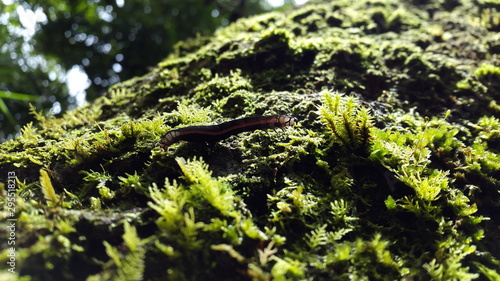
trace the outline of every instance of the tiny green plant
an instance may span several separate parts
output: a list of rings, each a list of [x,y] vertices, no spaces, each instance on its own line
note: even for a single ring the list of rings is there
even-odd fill
[[[146,250],[144,247],[144,241],[138,236],[136,228],[125,221],[124,223],[123,246],[119,247],[115,247],[106,241],[103,242],[108,256],[110,257],[110,260],[103,265],[103,270],[101,273],[87,277],[87,281],[102,280],[115,280],[138,281],[143,280],[143,276],[145,267],[145,256]]]
[[[59,203],[60,199],[60,198],[56,193],[53,186],[49,176],[46,170],[42,169],[40,169],[40,183],[44,196],[47,201],[47,205],[51,207],[55,206]]]
[[[41,99],[37,96],[18,93],[2,91],[0,91],[0,112],[4,114],[13,126],[17,124],[17,122],[8,108],[3,99],[10,99],[24,102],[28,102],[30,101],[35,102]]]
[[[357,152],[367,151],[366,150],[369,144],[369,139],[370,129],[373,125],[372,122],[372,118],[368,109],[360,105],[359,101],[354,97],[347,97],[337,92],[324,91],[322,94],[324,99],[323,104],[320,109],[322,119],[327,125],[331,132],[333,142],[338,143],[350,151]]]

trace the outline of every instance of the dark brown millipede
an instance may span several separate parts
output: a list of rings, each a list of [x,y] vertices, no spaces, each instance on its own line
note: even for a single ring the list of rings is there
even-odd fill
[[[280,115],[274,115],[270,116],[253,116],[234,120],[214,125],[200,126],[190,126],[169,131],[163,135],[158,145],[163,149],[180,140],[196,142],[210,142],[224,139],[242,132],[251,131],[259,129],[265,129],[282,128],[288,126],[292,126],[296,123],[292,117]]]

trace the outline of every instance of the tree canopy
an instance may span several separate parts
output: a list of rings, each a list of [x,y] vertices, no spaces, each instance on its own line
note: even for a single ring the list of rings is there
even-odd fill
[[[55,114],[74,108],[84,100],[81,93],[70,93],[66,83],[68,71],[74,68],[88,74],[79,78],[86,87],[86,101],[92,101],[110,86],[120,81],[144,74],[159,61],[170,53],[174,44],[180,40],[192,37],[210,35],[217,27],[222,27],[241,17],[261,12],[270,8],[266,1],[249,0],[237,1],[174,0],[168,1],[130,0],[124,1],[78,0],[66,1],[56,0],[16,1],[0,1],[0,112],[0,141],[10,137],[29,121],[34,119],[29,113],[28,102],[32,102],[37,108]]]

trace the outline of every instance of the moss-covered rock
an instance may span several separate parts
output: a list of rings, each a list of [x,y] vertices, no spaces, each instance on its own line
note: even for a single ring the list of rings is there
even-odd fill
[[[500,279],[500,104],[500,58],[498,12],[500,5],[497,1],[449,1],[343,0],[312,3],[283,13],[270,13],[240,20],[206,38],[195,38],[178,44],[173,53],[148,74],[114,86],[101,98],[59,118],[47,117],[33,110],[38,122],[25,127],[18,138],[0,145],[0,180],[4,186],[1,236],[10,238],[0,246],[1,280],[440,280]],[[296,117],[297,126],[280,130],[246,132],[215,143],[177,142],[164,151],[156,145],[165,131],[186,126],[213,124],[246,116],[286,114]]]

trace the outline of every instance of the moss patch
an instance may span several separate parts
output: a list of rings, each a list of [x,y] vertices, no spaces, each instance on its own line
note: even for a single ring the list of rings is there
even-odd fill
[[[1,144],[0,171],[4,191],[1,197],[3,222],[11,215],[16,218],[16,274],[7,273],[9,245],[1,243],[1,278],[33,280],[257,280],[463,280],[500,278],[499,192],[500,184],[500,107],[498,103],[500,84],[497,4],[492,1],[347,1],[317,2],[282,13],[275,12],[237,21],[207,37],[180,42],[173,53],[148,74],[114,86],[102,97],[57,119],[32,111],[39,122],[26,126],[16,139]],[[162,152],[156,144],[166,131],[184,126],[213,124],[245,116],[274,114],[293,115],[298,124],[285,130],[246,132],[215,143],[178,142]],[[0,235],[8,238],[8,228],[2,227]]]

